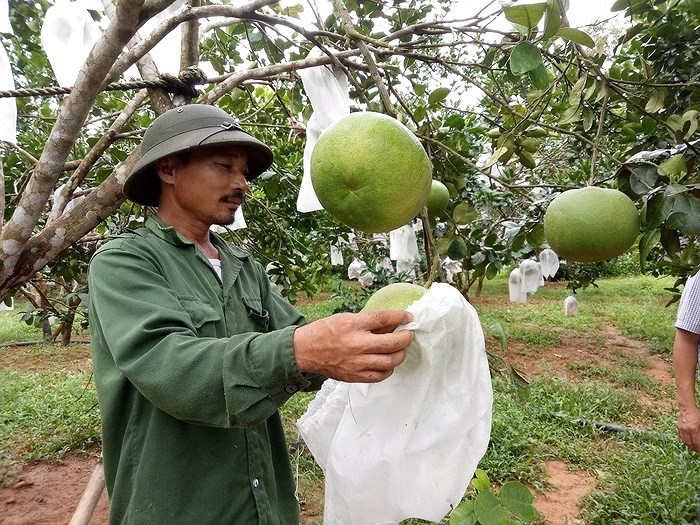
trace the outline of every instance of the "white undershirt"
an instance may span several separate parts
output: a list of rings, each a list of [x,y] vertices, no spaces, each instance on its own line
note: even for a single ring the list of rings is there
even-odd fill
[[[222,279],[222,274],[221,263],[220,259],[214,259],[210,258],[208,259],[211,265],[218,276],[221,281]]]

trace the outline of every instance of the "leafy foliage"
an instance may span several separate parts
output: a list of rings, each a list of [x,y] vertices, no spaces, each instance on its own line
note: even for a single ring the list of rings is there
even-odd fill
[[[247,247],[268,265],[289,299],[315,294],[332,275],[327,243],[350,232],[321,212],[298,214],[294,202],[302,179],[306,126],[313,111],[297,71],[314,63],[332,64],[348,76],[351,111],[380,111],[396,116],[418,135],[433,160],[434,176],[450,189],[451,205],[429,229],[437,245],[426,244],[426,263],[420,278],[444,280],[435,258],[460,260],[463,269],[454,282],[464,293],[513,262],[532,256],[545,247],[540,220],[550,200],[562,190],[585,185],[617,186],[635,199],[644,220],[638,247],[643,271],[678,276],[672,296],[700,263],[697,245],[697,144],[700,122],[698,79],[700,48],[694,30],[700,17],[698,4],[692,0],[618,0],[612,8],[626,16],[626,31],[570,28],[562,0],[500,6],[494,3],[480,13],[452,21],[453,1],[376,4],[372,1],[349,0],[326,18],[301,6],[251,8],[229,5],[195,7],[189,15],[202,29],[199,40],[187,42],[202,63],[207,62],[217,75],[190,98],[149,88],[150,99],[130,89],[99,92],[97,81],[64,98],[31,96],[18,98],[19,147],[3,146],[5,193],[3,240],[16,241],[22,248],[18,254],[2,253],[8,263],[0,276],[0,297],[13,292],[86,232],[99,233],[98,244],[149,212],[124,204],[114,177],[133,157],[144,128],[171,103],[212,102],[237,115],[247,128],[270,145],[277,155],[274,169],[256,181],[252,197],[245,206],[248,228],[231,233],[230,239]],[[48,2],[13,3],[10,12],[16,35],[2,35],[19,87],[51,86],[54,77],[37,37]],[[61,235],[63,210],[51,216],[51,190],[70,182],[67,198],[86,196],[83,210]],[[71,114],[84,107],[88,116],[69,148],[55,139]],[[128,65],[148,66],[148,57],[125,51],[113,76],[105,70],[104,80],[125,80]],[[25,212],[20,203],[44,203],[45,212],[20,232],[17,227]],[[106,13],[92,11],[91,16],[107,27]],[[506,31],[493,27],[498,20],[508,23]],[[146,51],[155,44],[148,36],[142,46]],[[146,80],[158,78],[143,69]],[[310,59],[313,48],[321,58]],[[665,154],[643,154],[667,149]]]

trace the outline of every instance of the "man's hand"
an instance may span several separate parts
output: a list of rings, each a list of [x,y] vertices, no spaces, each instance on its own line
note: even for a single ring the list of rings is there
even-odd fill
[[[299,371],[318,373],[337,380],[348,382],[378,382],[390,376],[396,367],[404,361],[406,348],[413,340],[413,334],[410,330],[392,333],[397,326],[411,322],[413,315],[403,310],[383,310],[355,314],[347,313],[337,314],[297,328],[294,334],[294,351]]]
[[[696,452],[700,452],[700,411],[696,408],[692,408],[688,409],[680,410],[677,422],[677,428],[680,439],[691,449]]]
[[[700,452],[700,412],[697,407],[695,385],[698,354],[697,354],[699,335],[682,329],[677,328],[674,343],[673,359],[676,388],[676,395],[679,408],[679,413],[677,421],[677,428],[680,439],[690,448],[696,452]]]

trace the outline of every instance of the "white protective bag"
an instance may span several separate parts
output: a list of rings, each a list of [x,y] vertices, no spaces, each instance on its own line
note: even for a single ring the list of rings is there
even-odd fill
[[[98,25],[91,16],[88,10],[89,2],[65,0],[56,0],[54,4],[47,9],[40,33],[41,42],[59,86],[70,87],[75,83],[77,76],[94,45],[100,36],[100,30]]]
[[[310,172],[310,162],[313,149],[323,131],[334,122],[350,113],[349,82],[345,73],[340,69],[330,66],[318,66],[297,71],[312,106],[313,112],[306,126],[306,141],[303,159],[303,175],[297,202],[297,210],[304,213],[323,209],[313,188]],[[315,48],[309,53],[308,58],[314,58],[321,55],[319,49]]]
[[[412,322],[396,330],[414,330],[414,339],[407,352],[407,358],[388,379],[378,383],[347,383],[328,379],[297,423],[302,438],[325,473],[324,524],[329,525],[370,525],[395,524],[405,519],[416,518],[439,522],[460,502],[489,443],[493,400],[490,375],[482,329],[476,311],[453,286],[435,282],[421,299],[406,309],[415,316]]]

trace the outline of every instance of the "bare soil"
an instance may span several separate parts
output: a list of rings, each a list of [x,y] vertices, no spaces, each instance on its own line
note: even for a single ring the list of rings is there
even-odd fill
[[[99,460],[99,450],[89,454],[69,454],[58,464],[39,463],[28,465],[20,472],[12,486],[0,489],[0,525],[63,525],[69,523],[89,480],[95,465]],[[518,341],[509,342],[507,359],[528,378],[545,373],[548,377],[564,377],[571,381],[580,381],[575,364],[592,364],[612,368],[620,366],[620,355],[645,359],[648,365],[644,372],[658,382],[661,388],[672,388],[673,380],[669,363],[659,356],[650,354],[645,344],[626,337],[612,325],[600,335],[605,339],[603,345],[578,338],[563,339],[558,347],[534,352]],[[585,472],[572,470],[565,462],[551,460],[546,466],[548,481],[545,493],[531,489],[535,497],[535,505],[549,525],[577,525],[582,523],[579,518],[579,502],[595,485],[595,477]],[[90,365],[88,345],[77,345],[48,359],[45,353],[38,355],[29,347],[13,347],[0,352],[0,367],[27,370],[45,370],[50,369],[83,370]],[[89,523],[93,525],[107,524],[108,502],[105,490]],[[303,510],[302,524],[321,523],[321,509],[310,507]],[[652,406],[666,402],[648,398],[647,403]],[[476,298],[474,304],[493,300]]]

